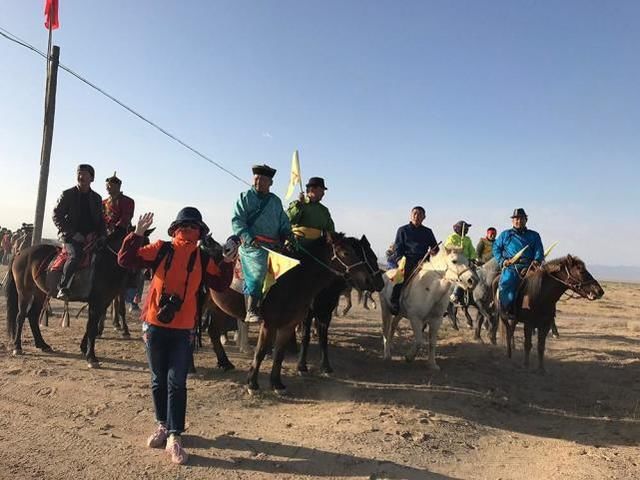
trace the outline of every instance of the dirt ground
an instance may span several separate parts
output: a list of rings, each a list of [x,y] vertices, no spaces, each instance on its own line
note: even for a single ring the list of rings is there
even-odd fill
[[[320,478],[360,479],[640,479],[640,285],[607,284],[601,301],[569,300],[559,304],[558,322],[561,338],[548,340],[547,376],[521,369],[521,344],[514,359],[508,362],[503,347],[473,343],[471,330],[453,331],[445,321],[437,356],[441,372],[428,372],[424,355],[409,365],[402,358],[409,343],[409,324],[402,322],[392,362],[383,362],[379,312],[355,307],[349,316],[336,318],[331,333],[331,353],[335,374],[327,379],[314,371],[306,378],[295,376],[295,360],[289,357],[282,376],[290,395],[281,399],[268,391],[268,359],[261,375],[262,395],[250,398],[243,384],[250,358],[228,344],[227,351],[238,369],[227,373],[217,371],[210,345],[195,357],[199,372],[190,378],[185,444],[191,455],[189,466],[172,466],[163,451],[146,449],[143,442],[154,427],[149,382],[138,319],[131,320],[133,338],[125,339],[109,327],[96,346],[103,368],[89,371],[79,355],[79,344],[84,328],[84,317],[72,321],[71,328],[60,328],[58,316],[42,333],[57,353],[46,355],[34,349],[29,330],[25,327],[24,356],[12,358],[6,335],[0,337],[0,479],[93,479],[154,478],[297,479]],[[0,302],[0,328],[5,329],[5,298]],[[315,345],[310,354],[311,367],[318,361],[318,351]]]

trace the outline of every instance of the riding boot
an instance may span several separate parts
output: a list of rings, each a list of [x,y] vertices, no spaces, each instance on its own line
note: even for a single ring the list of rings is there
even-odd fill
[[[400,300],[403,284],[402,283],[394,285],[391,296],[390,303],[390,312],[394,315],[398,315],[400,308]]]
[[[245,295],[246,315],[245,319],[245,323],[258,323],[263,320],[260,315],[259,309],[260,305],[260,299],[255,297],[251,295]]]

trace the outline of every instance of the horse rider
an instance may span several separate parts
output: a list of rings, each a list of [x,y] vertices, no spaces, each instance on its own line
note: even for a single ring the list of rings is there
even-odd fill
[[[121,190],[122,180],[118,178],[115,171],[112,177],[106,178],[106,189],[109,196],[103,200],[103,212],[107,233],[110,234],[118,228],[127,231],[130,229],[135,207],[135,203],[133,199],[123,194]]]
[[[218,265],[198,248],[198,242],[210,231],[195,207],[184,207],[167,229],[171,239],[168,243],[161,240],[145,246],[144,236],[153,222],[153,213],[147,213],[140,217],[136,229],[125,238],[118,254],[119,266],[130,269],[150,268],[154,270],[143,314],[143,338],[151,375],[151,390],[157,425],[156,430],[147,438],[147,446],[151,448],[165,448],[173,463],[182,464],[187,463],[188,455],[182,444],[181,435],[184,430],[187,404],[187,375],[192,356],[192,341],[199,313],[198,296],[203,286],[219,291],[227,290],[233,275],[233,265],[238,250],[223,252],[223,261]]]
[[[321,203],[327,189],[323,178],[319,177],[311,177],[306,185],[306,195],[301,193],[300,198],[289,205],[287,212],[291,225],[294,236],[303,244],[318,239],[327,231],[332,233],[335,232],[335,227],[329,211],[327,207]]]
[[[2,265],[8,265],[11,253],[11,230],[5,229],[2,233],[1,243],[2,255]]]
[[[256,323],[260,321],[259,309],[262,296],[262,290],[268,267],[268,251],[262,248],[263,245],[270,248],[279,247],[291,234],[291,228],[289,219],[283,208],[281,201],[276,195],[270,192],[276,170],[267,165],[254,165],[252,169],[253,177],[253,185],[248,191],[241,193],[235,205],[232,220],[232,232],[241,239],[240,254],[241,265],[244,278],[244,290],[246,305],[246,314],[245,323]]]
[[[83,254],[83,250],[88,237],[93,234],[99,239],[105,236],[106,232],[102,209],[102,199],[100,195],[92,190],[90,186],[95,177],[95,170],[91,165],[82,164],[77,167],[77,185],[63,192],[56,205],[53,212],[53,220],[58,230],[58,234],[68,255],[64,267],[59,286],[58,298],[67,298],[70,292],[70,284]]]
[[[497,230],[493,227],[489,227],[486,232],[486,236],[481,238],[478,242],[476,246],[476,253],[477,259],[479,264],[483,264],[489,261],[493,258],[493,245],[497,234]]]
[[[521,279],[531,267],[539,264],[544,261],[544,250],[540,235],[536,232],[527,228],[528,216],[523,208],[516,208],[511,216],[512,228],[501,233],[494,242],[493,249],[493,254],[502,270],[499,283],[499,295],[502,311],[511,317],[515,314],[514,304]],[[526,247],[519,259],[512,258]]]
[[[469,229],[472,225],[463,220],[459,221],[453,225],[453,232],[447,238],[444,243],[445,248],[461,250],[463,254],[469,262],[474,262],[476,259],[476,251],[473,246],[471,239],[468,235]],[[454,303],[461,303],[463,299],[464,289],[457,284],[449,299]]]
[[[400,298],[403,286],[405,285],[412,272],[423,259],[428,260],[427,253],[434,256],[437,251],[438,244],[431,229],[423,225],[426,215],[425,209],[421,206],[414,206],[411,211],[409,223],[398,228],[394,244],[393,260],[396,264],[404,256],[406,260],[404,271],[405,282],[394,285],[392,292],[390,303],[390,310],[393,315],[398,315],[400,308]]]

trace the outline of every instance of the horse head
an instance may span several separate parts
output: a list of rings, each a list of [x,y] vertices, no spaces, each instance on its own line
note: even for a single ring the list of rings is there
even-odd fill
[[[473,290],[477,285],[479,280],[474,267],[463,253],[461,248],[451,248],[445,247],[442,255],[444,255],[446,264],[445,279],[456,283],[466,290]]]
[[[212,260],[217,264],[221,262],[223,258],[223,249],[222,245],[217,242],[211,235],[212,234],[207,234],[205,238],[201,239],[200,248],[207,253]]]
[[[327,244],[331,249],[330,266],[334,269],[336,273],[343,275],[355,287],[360,290],[380,291],[383,286],[382,276],[380,271],[377,267],[377,258],[371,249],[368,240],[364,236],[359,240],[353,237],[347,237],[341,233],[331,233],[327,232],[325,238]]]
[[[577,257],[568,254],[566,257],[548,263],[545,268],[549,275],[560,282],[579,295],[590,300],[595,300],[601,298],[604,294],[604,290],[587,269],[585,263]]]

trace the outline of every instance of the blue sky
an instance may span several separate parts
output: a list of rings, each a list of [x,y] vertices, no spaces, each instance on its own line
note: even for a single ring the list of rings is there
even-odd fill
[[[299,149],[303,176],[324,176],[329,187],[326,200],[339,229],[353,235],[367,234],[381,254],[416,203],[426,206],[427,224],[443,240],[458,219],[470,221],[474,241],[491,225],[506,229],[512,208],[524,207],[546,244],[561,241],[554,254],[575,253],[591,263],[640,266],[637,250],[640,166],[636,162],[640,148],[640,63],[638,59],[640,3],[633,1],[322,1],[112,1],[60,0],[61,28],[53,33],[61,51],[61,61],[249,181],[251,164],[266,162],[278,169],[273,192],[285,194],[292,150]],[[74,184],[75,164],[89,162],[97,169],[96,190],[105,196],[103,180],[115,170],[124,181],[123,190],[137,200],[137,212],[156,211],[158,226],[164,231],[179,208],[186,205],[199,206],[217,238],[227,237],[234,200],[245,186],[168,139],[67,74],[60,72],[45,235],[55,235],[50,213],[58,193]],[[37,188],[43,113],[45,60],[0,38],[0,158],[1,226],[32,220]],[[40,1],[2,0],[0,26],[44,50],[47,38]]]

